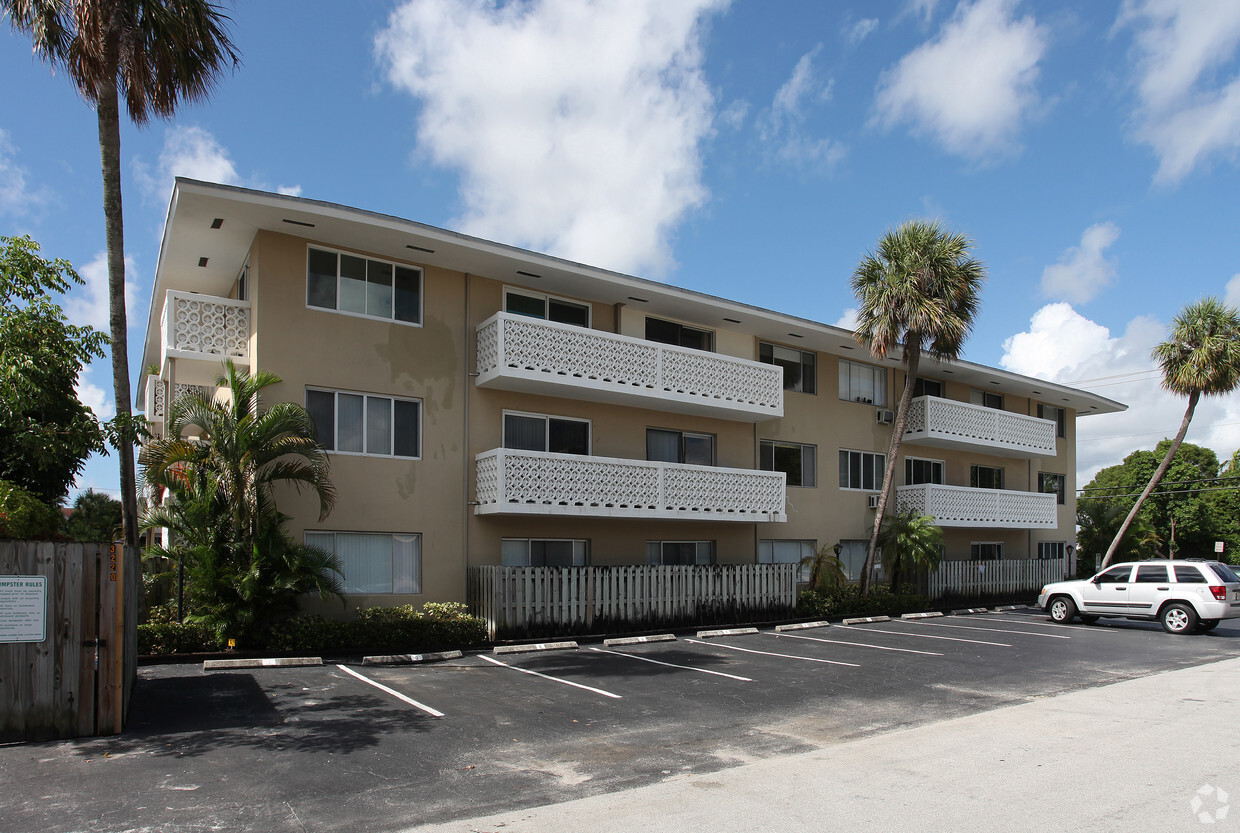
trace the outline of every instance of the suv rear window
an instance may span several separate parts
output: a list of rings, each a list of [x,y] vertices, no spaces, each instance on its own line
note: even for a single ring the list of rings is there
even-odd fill
[[[1219,563],[1212,563],[1207,565],[1224,583],[1240,583],[1240,577],[1226,565]]]
[[[1207,583],[1207,579],[1196,566],[1190,565],[1175,565],[1174,569],[1176,577],[1177,583]]]

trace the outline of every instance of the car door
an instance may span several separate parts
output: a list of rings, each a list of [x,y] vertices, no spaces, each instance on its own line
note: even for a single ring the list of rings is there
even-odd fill
[[[1137,565],[1136,572],[1129,586],[1128,596],[1129,612],[1134,615],[1145,615],[1152,616],[1156,614],[1171,589],[1168,566],[1164,564]]]
[[[1082,587],[1082,612],[1102,614],[1127,614],[1129,610],[1129,581],[1134,565],[1119,565],[1110,568],[1097,575]]]

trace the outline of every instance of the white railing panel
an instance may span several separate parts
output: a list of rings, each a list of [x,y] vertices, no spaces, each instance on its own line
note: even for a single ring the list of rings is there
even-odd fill
[[[1056,425],[1053,421],[938,397],[922,396],[911,401],[905,436],[912,442],[921,439],[947,441],[993,449],[1017,451],[1040,456],[1056,456]]]
[[[943,527],[1012,528],[1023,529],[1057,527],[1057,499],[1055,494],[963,487],[934,484],[921,484],[896,488],[895,512],[900,513],[912,511],[933,517],[937,525]]]
[[[161,327],[164,355],[181,358],[201,358],[219,361],[230,358],[239,363],[249,363],[250,307],[248,302],[169,290],[166,295]]]

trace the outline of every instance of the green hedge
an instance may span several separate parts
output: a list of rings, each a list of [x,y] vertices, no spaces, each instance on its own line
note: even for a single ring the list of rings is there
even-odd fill
[[[0,538],[12,538],[30,540],[43,540],[57,536],[60,530],[60,514],[56,508],[49,506],[32,493],[7,481],[0,480]]]
[[[818,591],[806,590],[800,595],[799,610],[803,615],[828,617],[835,616],[899,615],[903,613],[924,611],[930,608],[929,598],[905,588],[896,593],[887,585],[872,585],[869,597],[862,597],[859,586],[851,585],[832,591]]]
[[[275,652],[320,654],[329,653],[396,652],[406,653],[428,648],[466,647],[486,641],[485,622],[469,614],[465,605],[458,603],[427,603],[420,610],[411,605],[388,608],[361,609],[353,620],[336,620],[313,616],[295,616],[273,626],[259,647]],[[139,626],[139,654],[157,654],[215,652],[223,648],[209,629],[201,625],[170,622],[150,622]]]

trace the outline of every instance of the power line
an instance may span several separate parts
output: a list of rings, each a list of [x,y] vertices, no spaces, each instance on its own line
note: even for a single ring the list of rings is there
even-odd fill
[[[1192,494],[1217,491],[1240,491],[1240,485],[1209,488],[1202,488],[1178,490],[1157,490],[1151,493],[1148,497],[1155,497],[1164,495],[1185,494]],[[1124,494],[1084,495],[1080,499],[1087,500],[1094,500],[1129,497],[1139,497],[1142,492],[1138,491]]]
[[[1216,483],[1222,481],[1240,480],[1240,475],[1220,475],[1215,477],[1199,478],[1176,481],[1161,480],[1159,486],[1174,486],[1185,485],[1195,483]],[[1091,491],[1111,491],[1117,489],[1125,489],[1136,488],[1135,484],[1131,486],[1097,487],[1083,487],[1077,490],[1078,492]]]

